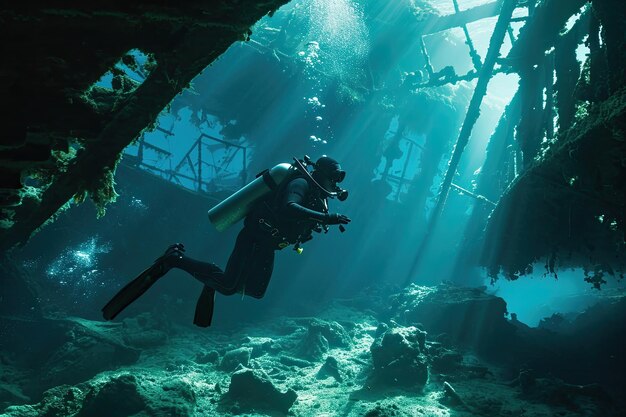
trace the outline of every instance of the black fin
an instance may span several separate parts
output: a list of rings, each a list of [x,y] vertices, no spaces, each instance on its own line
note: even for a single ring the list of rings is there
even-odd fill
[[[163,255],[155,260],[155,262],[119,291],[102,309],[103,316],[105,320],[112,320],[122,311],[143,294],[160,278],[171,268],[164,268],[164,261],[171,256],[182,256],[185,250],[184,245],[179,242],[168,247]]]
[[[105,320],[112,320],[122,311],[149,289],[162,275],[157,273],[156,268],[161,267],[158,265],[154,265],[144,271],[136,278],[130,282],[119,291],[102,309],[103,316]]]
[[[205,285],[197,301],[193,323],[200,327],[209,327],[211,324],[213,315],[215,298],[215,290],[212,288]]]

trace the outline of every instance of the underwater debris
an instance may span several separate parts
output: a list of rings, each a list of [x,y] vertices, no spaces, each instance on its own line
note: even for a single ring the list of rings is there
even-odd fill
[[[468,406],[457,392],[452,386],[451,384],[444,380],[443,386],[445,399],[453,406],[459,406],[467,411],[472,412],[472,408]]]
[[[494,281],[500,273],[508,279],[516,279],[532,271],[531,265],[557,252],[561,268],[580,267],[588,270],[601,269],[617,276],[624,270],[623,209],[625,205],[623,184],[618,178],[623,176],[624,166],[615,155],[624,155],[624,126],[619,120],[624,119],[624,72],[613,68],[622,68],[625,60],[623,37],[615,32],[617,20],[622,19],[626,12],[625,6],[603,1],[587,4],[581,0],[568,2],[543,2],[537,5],[509,53],[513,69],[520,74],[521,116],[513,145],[522,152],[515,157],[518,176],[508,187],[487,224],[484,249],[480,263],[488,268]],[[601,213],[615,221],[613,228],[596,224],[596,216]],[[577,58],[578,47],[584,44],[588,51],[581,68]],[[587,280],[597,289],[603,284],[602,274],[594,274],[599,278]],[[558,116],[558,130],[554,131],[555,111]],[[520,229],[510,225],[524,225]],[[613,28],[605,31],[604,26]]]
[[[457,371],[462,367],[463,357],[460,353],[443,348],[442,344],[439,342],[430,342],[427,344],[428,348],[428,355],[430,359],[432,368],[435,371],[441,373],[447,373]]]
[[[31,138],[40,135],[38,147],[45,150],[65,149],[78,138],[85,142],[85,147],[74,159],[65,172],[55,171],[55,179],[43,192],[41,203],[30,206],[10,206],[14,221],[20,222],[19,230],[14,227],[0,231],[3,249],[7,249],[25,241],[62,206],[74,196],[88,189],[102,207],[115,196],[111,182],[116,162],[124,148],[137,137],[193,78],[211,63],[261,17],[285,3],[281,0],[271,0],[260,5],[253,1],[243,2],[238,13],[230,13],[231,6],[226,1],[215,2],[200,12],[193,4],[181,7],[174,16],[167,6],[139,2],[121,9],[116,3],[95,6],[89,2],[70,9],[61,6],[52,12],[45,3],[34,4],[26,10],[18,6],[4,8],[1,12],[8,39],[12,39],[12,59],[2,60],[2,73],[12,74],[2,88],[3,93],[15,97],[10,105],[2,105],[2,111],[10,122],[8,133],[11,152],[2,152],[3,168],[8,160],[12,162],[4,183],[12,182],[13,189],[21,189],[21,176],[41,164],[41,160],[33,160],[27,154],[15,159],[10,155],[24,151],[31,154]],[[128,95],[108,112],[101,113],[81,99],[81,95],[113,64],[121,58],[129,68],[139,68],[126,54],[138,45],[148,58],[149,73],[139,89],[125,77],[117,76],[116,83],[122,95]],[[50,40],[45,47],[24,46],[24,34],[32,29],[32,24],[40,34]],[[186,28],[184,32],[178,32],[180,25]],[[156,65],[149,59],[157,56]],[[34,101],[29,98],[36,96],[42,99]],[[198,44],[197,39],[209,39]],[[0,208],[7,209],[0,201]]]
[[[495,280],[500,272],[508,279],[515,279],[529,271],[529,266],[545,256],[558,252],[561,268],[572,267],[582,267],[588,270],[602,269],[619,274],[626,266],[624,262],[626,249],[623,237],[622,207],[626,204],[622,190],[616,181],[623,169],[620,162],[612,155],[622,154],[625,148],[624,142],[616,137],[614,129],[608,127],[616,124],[618,119],[626,110],[625,91],[619,91],[608,101],[596,105],[595,110],[576,128],[562,132],[557,145],[549,149],[545,156],[523,172],[501,198],[499,204],[491,215],[486,231],[486,242],[481,261],[489,270]],[[607,222],[600,223],[596,217],[600,214],[616,222],[614,226]],[[512,220],[513,212],[516,217],[515,224],[524,226],[511,228],[507,226]],[[507,240],[507,245],[495,244],[503,239]],[[609,186],[598,186],[598,181],[604,184],[616,184]],[[571,186],[570,178],[578,178]]]
[[[75,397],[56,398],[41,394],[56,387],[77,384],[89,380],[102,372],[125,366],[130,366],[139,360],[141,352],[126,345],[116,333],[112,332],[111,326],[103,326],[99,323],[75,318],[27,320],[3,317],[0,322],[4,337],[12,339],[12,345],[2,344],[0,362],[5,353],[13,357],[18,357],[27,353],[29,365],[20,362],[22,370],[30,369],[23,377],[18,374],[13,374],[14,380],[19,383],[25,395],[40,402],[39,407],[52,407],[60,410],[64,409],[63,402],[72,409]],[[7,367],[0,363],[0,384],[2,384],[5,376],[12,375]],[[64,416],[73,414],[59,411],[59,415],[50,411],[50,416]],[[45,415],[38,412],[32,412],[35,416]],[[42,342],[32,343],[40,337]]]
[[[465,346],[470,346],[480,352],[489,352],[495,350],[492,341],[510,338],[515,330],[505,318],[506,311],[506,304],[503,299],[486,293],[483,288],[467,288],[444,283],[436,287],[422,287],[411,285],[401,292],[392,296],[390,301],[390,312],[397,321],[406,325],[421,326],[431,334],[447,334],[453,343]],[[465,317],[461,322],[458,317]],[[470,339],[469,334],[473,335]]]
[[[66,417],[70,416],[79,417],[103,417],[136,415],[140,413],[146,413],[156,417],[189,416],[191,411],[195,407],[196,399],[194,392],[186,382],[179,380],[167,380],[158,385],[149,383],[152,376],[145,371],[141,373],[134,372],[115,375],[106,375],[80,385],[80,388],[66,385],[55,387],[45,392],[40,402],[33,406],[16,406],[7,408],[5,415],[16,417]]]
[[[373,385],[409,387],[413,386],[422,387],[428,382],[428,374],[427,359],[425,355],[425,341],[426,333],[414,327],[390,328],[375,340],[370,349],[374,368],[370,376]]]
[[[243,367],[247,367],[249,363],[252,351],[252,348],[246,347],[242,347],[240,348],[231,350],[225,353],[221,360],[220,365],[220,369],[229,372],[235,371],[238,368]]]
[[[223,403],[235,403],[235,411],[249,411],[260,410],[275,411],[287,413],[296,400],[298,396],[293,389],[289,389],[285,392],[281,392],[272,382],[267,375],[264,375],[257,371],[248,369],[244,369],[234,373],[231,378],[230,385],[228,391],[222,398]]]
[[[303,357],[310,360],[315,361],[321,360],[330,348],[339,347],[345,347],[350,345],[350,337],[342,326],[336,322],[329,322],[315,318],[310,321],[307,326],[307,330],[298,348],[298,353]]]
[[[287,355],[280,355],[279,360],[280,363],[287,366],[292,366],[301,368],[305,368],[309,367],[314,366],[314,363],[306,360],[294,357]]]
[[[137,379],[134,375],[126,374],[110,380],[97,389],[89,390],[85,396],[83,405],[76,417],[107,417],[113,415],[133,415],[145,409],[146,401],[140,393],[138,387]]]
[[[414,415],[404,411],[396,404],[392,403],[391,404],[387,403],[383,404],[377,403],[374,407],[367,411],[364,415],[364,417],[410,417]]]
[[[335,357],[328,355],[324,363],[316,375],[317,379],[323,379],[328,377],[332,377],[338,382],[342,382],[343,380],[337,359]]]
[[[220,356],[218,351],[214,350],[211,350],[207,352],[200,352],[196,355],[195,360],[196,363],[201,364],[218,364],[220,360]]]
[[[623,323],[619,319],[626,310],[626,297],[621,298],[589,310],[558,332],[519,326],[516,335],[503,343],[492,338],[505,353],[505,361],[493,354],[477,357],[450,341],[446,343],[414,327],[404,327],[373,320],[368,309],[355,310],[339,304],[321,312],[323,328],[337,320],[366,318],[372,323],[353,326],[349,343],[334,342],[323,363],[318,364],[286,355],[285,350],[297,346],[312,319],[306,317],[274,318],[254,324],[253,328],[214,330],[210,337],[199,339],[198,333],[181,327],[168,329],[168,341],[162,345],[145,347],[136,361],[107,367],[98,373],[47,381],[55,386],[41,386],[45,393],[33,392],[25,382],[23,393],[38,403],[31,405],[13,404],[3,412],[9,417],[65,417],[75,415],[125,415],[110,411],[119,406],[122,412],[143,403],[141,412],[160,417],[203,415],[292,413],[296,415],[332,415],[349,403],[351,407],[346,416],[398,416],[433,415],[467,411],[459,402],[442,400],[446,381],[475,415],[504,416],[519,415],[524,408],[528,415],[575,415],[587,409],[588,415],[622,416],[612,401],[621,394],[624,378],[611,381],[602,379],[607,366],[613,368],[624,356],[619,341],[623,334]],[[218,366],[206,365],[218,362],[220,352],[230,352],[236,346],[254,351],[254,346],[269,346],[258,350],[248,362],[251,369],[241,367],[231,376]],[[101,338],[119,337],[123,326],[80,320],[80,326],[92,329]],[[92,355],[78,359],[93,364],[102,357],[95,355],[103,339],[86,338],[84,333],[79,333],[76,340],[93,346]],[[35,375],[50,373],[52,361],[17,379],[31,384]],[[45,323],[50,339],[58,338],[59,327],[49,320]],[[0,385],[4,380],[8,356],[0,351]],[[129,396],[118,404],[101,404],[113,393]],[[136,319],[137,324],[150,328],[152,320],[144,314]],[[458,309],[450,320],[462,321],[465,317],[462,309]],[[110,414],[97,414],[96,405],[104,407]],[[444,297],[448,291],[432,287],[431,297],[440,290]],[[195,361],[189,361],[189,354],[201,350]],[[518,370],[514,380],[508,379],[511,369]],[[457,298],[461,304],[464,291],[455,291]],[[375,337],[376,323],[381,323],[379,335]],[[572,363],[585,364],[574,370]],[[602,381],[602,386],[594,385],[593,380]],[[375,366],[384,365],[380,374]],[[64,385],[70,379],[75,386]]]

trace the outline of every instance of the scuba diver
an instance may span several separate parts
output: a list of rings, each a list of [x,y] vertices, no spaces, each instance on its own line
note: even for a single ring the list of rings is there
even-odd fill
[[[313,232],[328,232],[330,225],[339,225],[340,231],[345,231],[343,226],[352,220],[341,214],[329,213],[327,200],[332,197],[344,202],[349,193],[337,185],[344,180],[346,174],[337,161],[327,156],[323,156],[314,163],[307,155],[302,160],[295,158],[292,164],[283,163],[259,174],[256,179],[214,207],[209,212],[209,220],[221,231],[245,217],[244,226],[238,235],[235,245],[224,270],[213,263],[199,261],[186,256],[184,246],[179,243],[171,245],[153,264],[119,291],[102,309],[105,320],[111,320],[146,291],[160,278],[174,267],[185,271],[204,284],[195,309],[194,324],[204,328],[211,325],[216,291],[226,296],[239,293],[261,299],[266,291],[273,269],[275,251],[292,245],[299,254],[302,250],[300,245],[311,239]]]

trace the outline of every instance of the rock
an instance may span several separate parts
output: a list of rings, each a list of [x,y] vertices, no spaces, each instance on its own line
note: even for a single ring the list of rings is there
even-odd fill
[[[433,369],[439,372],[449,372],[453,371],[457,369],[461,366],[463,360],[463,356],[457,352],[446,350],[442,350],[436,355],[431,356],[431,361]]]
[[[389,327],[386,323],[382,322],[378,324],[378,325],[375,332],[375,337],[379,337],[385,333],[389,328]]]
[[[387,330],[382,336],[375,340],[370,349],[374,368],[370,377],[373,383],[396,386],[416,386],[423,387],[428,379],[427,359],[424,354],[426,333],[414,327],[400,327]]]
[[[401,410],[399,406],[395,404],[381,404],[377,403],[374,408],[371,409],[364,414],[364,417],[410,417],[409,414]]]
[[[220,369],[221,369],[227,372],[231,372],[235,370],[240,365],[244,366],[244,367],[248,366],[251,356],[252,348],[244,347],[228,351],[223,357],[220,364]]]
[[[252,358],[256,358],[262,356],[267,353],[271,351],[274,344],[274,340],[268,337],[246,337],[244,341],[244,346],[252,349],[251,356]]]
[[[158,330],[145,330],[140,333],[132,334],[128,334],[124,335],[124,343],[135,348],[139,348],[144,349],[163,345],[167,340],[168,338],[166,333]]]
[[[520,388],[522,393],[526,393],[530,392],[535,385],[536,381],[536,377],[532,370],[522,369],[519,374],[518,379]]]
[[[515,327],[505,317],[507,310],[505,301],[501,298],[487,293],[485,288],[467,288],[444,284],[434,287],[425,287],[412,284],[399,294],[392,296],[390,300],[391,312],[397,320],[408,325],[422,324],[425,330],[432,334],[446,333],[454,344],[473,348],[483,354],[498,353],[502,355],[508,354],[506,347],[515,342]]]
[[[59,417],[74,416],[80,409],[84,395],[81,391],[74,387],[63,385],[51,389],[43,393],[41,400],[38,404],[32,405],[13,406],[7,408],[2,416],[19,417]]]
[[[150,406],[153,415],[157,415],[165,417],[186,417],[192,415],[194,406],[196,402],[196,396],[190,385],[186,382],[176,379],[163,384],[162,389],[162,393],[156,393],[150,396]]]
[[[318,319],[313,319],[309,324],[308,329],[309,333],[318,333],[324,336],[324,337],[328,342],[330,348],[344,347],[348,347],[351,340],[344,327],[335,321],[326,321]]]
[[[168,338],[167,329],[168,325],[158,320],[153,314],[147,313],[143,313],[135,317],[127,318],[122,321],[122,337],[125,344],[129,346],[141,349],[160,346],[167,342]]]
[[[331,356],[328,356],[324,364],[320,369],[316,375],[317,379],[324,379],[328,377],[332,377],[338,382],[342,382],[343,378],[340,371],[337,359]]]
[[[195,362],[199,364],[208,364],[206,363],[216,364],[218,363],[220,358],[219,354],[216,350],[212,350],[208,352],[200,352],[196,355]]]
[[[32,388],[33,393],[41,392],[51,387],[66,384],[74,384],[82,382],[107,369],[116,369],[121,366],[133,364],[139,359],[140,351],[127,346],[119,340],[115,331],[103,323],[74,318],[61,321],[54,323],[62,326],[66,329],[62,343],[54,347],[47,360],[41,368],[37,382],[38,386]]]
[[[20,320],[4,318],[0,319],[0,340],[11,340],[3,348],[4,352],[0,360],[3,364],[0,368],[0,381],[12,385],[18,383],[24,395],[33,399],[40,398],[44,392],[56,386],[76,384],[88,380],[100,372],[135,363],[140,357],[140,351],[126,345],[120,335],[121,324],[117,323],[107,323],[72,317],[38,319],[36,320]],[[2,397],[10,395],[6,390],[0,396],[0,407],[3,403]],[[9,358],[20,358],[14,363]],[[11,404],[17,404],[22,401],[17,400]],[[16,367],[19,362],[19,371]]]
[[[314,361],[320,360],[329,350],[329,345],[328,341],[320,332],[314,331],[308,331],[305,337],[300,344],[297,353],[304,358]]]
[[[343,327],[338,323],[334,321],[330,322],[318,319],[314,319],[309,322],[306,335],[302,340],[296,352],[304,358],[316,361],[321,360],[330,348],[348,347],[351,343],[351,339]]]
[[[149,415],[153,417],[185,417],[193,415],[196,399],[195,394],[189,384],[181,380],[177,379],[162,381],[158,384],[151,383],[141,384],[147,377],[144,373],[140,378],[129,374],[125,374],[104,381],[100,378],[81,384],[78,388],[65,385],[53,388],[45,392],[40,402],[34,405],[11,407],[10,417],[79,417],[144,416]]]
[[[247,369],[236,372],[232,375],[229,389],[223,398],[224,402],[228,404],[236,403],[241,410],[256,411],[256,410],[273,411],[287,413],[296,400],[297,396],[296,392],[290,389],[283,393],[277,389],[268,377],[259,373],[260,372]]]
[[[99,417],[122,416],[130,416],[142,410],[146,407],[146,400],[139,392],[136,379],[133,375],[127,374],[110,380],[103,385],[95,388],[88,392],[84,400],[83,406],[76,417]]]
[[[558,313],[554,313],[552,316],[541,319],[537,327],[541,329],[545,329],[551,331],[557,332],[561,331],[569,325],[571,324],[564,316],[563,314]],[[510,320],[515,321],[512,313],[511,315],[512,319]]]
[[[123,339],[125,343],[129,346],[136,348],[148,348],[160,346],[166,343],[168,339],[167,333],[157,330],[146,330],[139,333],[135,333],[125,334]]]
[[[305,360],[293,357],[286,355],[281,355],[279,358],[279,362],[285,365],[290,366],[295,366],[300,368],[304,368],[313,366],[313,363],[310,362]]]
[[[446,403],[453,407],[457,407],[468,411],[473,413],[474,410],[466,404],[466,403],[452,386],[451,384],[444,380],[443,386],[444,392],[443,403]]]

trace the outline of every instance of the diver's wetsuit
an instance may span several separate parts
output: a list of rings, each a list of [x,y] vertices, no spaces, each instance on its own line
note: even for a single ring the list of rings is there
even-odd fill
[[[275,195],[278,201],[263,201],[246,217],[243,228],[237,238],[235,246],[229,258],[226,268],[222,270],[216,264],[194,260],[179,252],[174,256],[167,257],[164,267],[182,269],[193,276],[205,285],[197,303],[194,323],[201,326],[209,326],[211,321],[215,291],[225,295],[240,293],[257,298],[263,298],[272,274],[275,250],[310,239],[312,231],[321,224],[326,224],[328,219],[326,198],[304,178],[300,177],[289,181],[283,189],[279,189]]]

